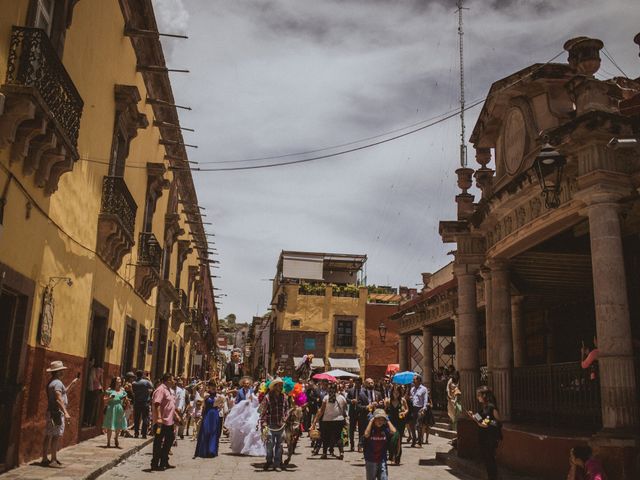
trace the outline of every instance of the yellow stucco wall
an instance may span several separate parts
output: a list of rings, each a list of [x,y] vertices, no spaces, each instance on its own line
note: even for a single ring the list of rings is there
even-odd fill
[[[325,357],[329,357],[333,353],[354,353],[359,355],[361,371],[364,372],[366,359],[365,350],[366,345],[365,338],[365,316],[367,296],[367,290],[364,286],[360,290],[358,298],[332,296],[332,287],[326,287],[324,296],[310,295],[302,295],[298,293],[298,285],[283,285],[287,299],[287,304],[284,312],[277,312],[276,325],[277,330],[294,331],[304,331],[327,332]],[[340,348],[334,346],[335,328],[335,316],[343,316],[356,316],[356,346],[352,348]],[[291,328],[291,321],[295,319],[301,320],[301,327]]]
[[[0,236],[0,261],[25,276],[35,281],[37,285],[32,311],[29,345],[36,345],[42,293],[51,276],[70,277],[74,285],[58,284],[53,292],[56,303],[51,350],[78,356],[86,356],[92,303],[94,299],[110,310],[108,325],[115,331],[114,348],[106,351],[105,361],[114,364],[121,363],[125,322],[127,316],[146,327],[150,335],[155,321],[156,288],[147,302],[133,290],[138,247],[138,234],[142,229],[147,183],[146,162],[166,163],[158,129],[152,126],[154,116],[151,107],[145,104],[146,91],[141,74],[136,72],[136,57],[130,39],[123,35],[124,20],[117,0],[81,0],[74,9],[73,22],[66,35],[63,63],[85,103],[81,121],[78,149],[81,159],[75,163],[73,170],[61,176],[57,193],[45,197],[43,190],[35,187],[32,176],[23,176],[21,164],[9,162],[10,148],[0,149],[0,163],[8,168],[42,210],[33,207],[27,219],[27,196],[14,185],[9,188],[3,230]],[[124,179],[138,206],[135,227],[135,245],[130,254],[126,255],[118,272],[114,272],[94,253],[97,239],[97,223],[101,205],[102,181],[108,170],[115,115],[114,88],[116,84],[137,86],[142,100],[137,107],[148,116],[149,127],[140,130],[131,143]],[[11,25],[25,25],[29,0],[0,0],[0,79],[4,82]],[[167,209],[168,191],[157,202],[152,229],[160,244],[164,243],[164,217]],[[186,292],[188,285],[188,266],[199,264],[195,250],[184,263],[181,286]],[[177,256],[177,244],[173,249],[170,279],[174,281]],[[182,326],[179,332],[169,332],[169,339],[179,344],[183,336]],[[5,184],[8,175],[0,169],[0,187]],[[147,369],[151,368],[151,355],[146,358]],[[172,180],[172,173],[166,172],[165,178]],[[181,222],[185,232],[189,231],[188,225]]]

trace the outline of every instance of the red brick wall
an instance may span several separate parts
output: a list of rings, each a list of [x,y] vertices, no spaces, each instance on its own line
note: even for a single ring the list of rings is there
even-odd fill
[[[366,304],[366,360],[365,377],[370,377],[375,379],[383,376],[387,368],[388,364],[398,363],[399,326],[398,322],[389,320],[389,316],[396,312],[399,306],[385,304]],[[381,342],[378,327],[381,321],[386,325],[387,331],[385,344]]]
[[[81,372],[81,380],[70,391],[68,397],[69,402],[68,409],[71,419],[65,430],[63,438],[63,446],[71,445],[100,434],[100,428],[80,429],[82,395],[85,388],[84,382],[87,359],[81,357],[55,352],[39,347],[28,347],[26,359],[25,385],[19,407],[21,415],[17,442],[19,446],[18,457],[19,462],[23,463],[38,458],[41,454],[41,447],[44,434],[46,407],[47,402],[46,389],[50,376],[46,371],[51,361],[60,360],[68,367],[62,381],[65,385],[69,384],[77,374]],[[106,384],[119,370],[119,366],[104,363]]]

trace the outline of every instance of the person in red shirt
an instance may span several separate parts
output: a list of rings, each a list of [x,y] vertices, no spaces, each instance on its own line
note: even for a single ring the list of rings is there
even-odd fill
[[[152,400],[153,426],[154,439],[153,444],[153,454],[151,462],[151,470],[160,470],[160,471],[174,467],[168,463],[169,453],[171,447],[175,439],[174,428],[175,421],[182,422],[176,411],[175,404],[175,396],[172,390],[174,384],[173,375],[169,373],[165,373],[162,377],[162,382],[153,393]]]
[[[364,451],[366,474],[366,480],[388,480],[387,463],[387,452],[389,440],[397,431],[391,422],[389,422],[386,412],[382,409],[376,409],[364,433]]]

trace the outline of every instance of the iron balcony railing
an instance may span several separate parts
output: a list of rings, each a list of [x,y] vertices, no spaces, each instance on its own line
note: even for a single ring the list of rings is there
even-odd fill
[[[174,303],[176,309],[179,309],[183,311],[186,317],[188,313],[188,298],[186,292],[182,289],[176,289],[177,291],[178,297],[178,301]]]
[[[115,176],[105,176],[103,180],[102,198],[101,213],[114,215],[118,217],[124,229],[133,241],[134,236],[135,222],[137,206],[133,197],[127,187],[124,178]]]
[[[162,249],[154,234],[150,232],[141,232],[139,236],[139,255],[138,264],[152,267],[154,270],[159,271],[161,262]]]
[[[79,132],[80,120],[83,108],[83,101],[74,84],[44,30],[35,28],[13,26],[8,55],[8,62],[6,80],[7,86],[31,87],[35,88],[46,105],[51,116],[54,120],[71,147],[76,151]]]
[[[194,307],[189,309],[189,322],[191,325],[195,325],[200,323],[201,319],[201,317],[198,309]]]
[[[578,428],[593,431],[598,430],[602,424],[600,392],[599,380],[590,378],[590,370],[583,370],[579,362],[520,367],[513,370],[512,395],[512,411],[514,421],[522,423],[533,423],[554,426]]]

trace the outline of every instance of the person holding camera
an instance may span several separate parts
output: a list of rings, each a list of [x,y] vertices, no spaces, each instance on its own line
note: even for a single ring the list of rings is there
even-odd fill
[[[62,361],[52,361],[49,368],[45,370],[52,375],[47,387],[47,408],[45,430],[45,435],[43,443],[41,465],[56,468],[61,467],[61,463],[57,458],[57,453],[60,446],[60,440],[64,433],[65,425],[69,423],[71,417],[68,412],[67,407],[68,403],[67,394],[70,389],[79,379],[77,376],[67,387],[62,383],[62,379],[67,368]],[[49,461],[48,454],[52,455]]]
[[[364,432],[364,451],[366,475],[366,480],[388,480],[387,457],[388,444],[393,435],[398,431],[389,420],[386,413],[383,409],[376,409]]]

